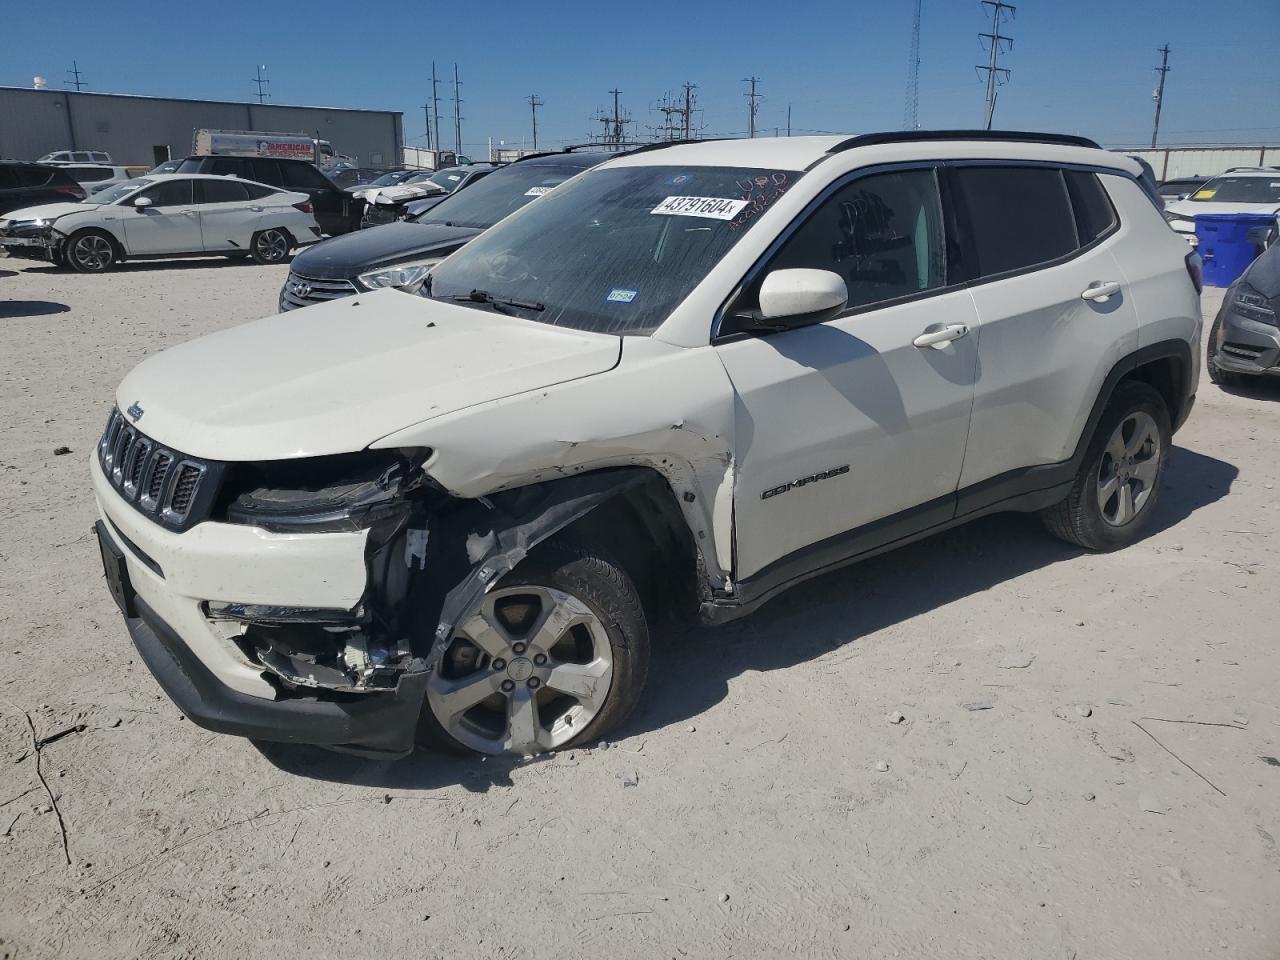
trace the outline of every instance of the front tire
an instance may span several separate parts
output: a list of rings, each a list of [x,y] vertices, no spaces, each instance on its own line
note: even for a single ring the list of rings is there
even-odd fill
[[[628,574],[613,560],[597,550],[554,541],[542,545],[527,561],[488,592],[478,612],[459,625],[429,681],[419,732],[423,741],[454,751],[527,756],[595,741],[630,715],[645,685],[649,654],[649,633],[640,597]]]
[[[1126,547],[1141,536],[1155,510],[1172,434],[1169,411],[1161,395],[1149,385],[1135,381],[1122,381],[1117,387],[1100,420],[1067,498],[1042,512],[1041,517],[1051,533],[1064,540],[1093,551],[1106,552]]]
[[[250,254],[256,263],[267,265],[281,263],[286,259],[293,244],[292,237],[285,231],[276,227],[256,232],[251,239]]]
[[[111,268],[117,259],[117,252],[115,244],[111,237],[103,231],[90,229],[80,231],[74,234],[65,242],[62,257],[73,270],[80,273],[101,273]]]

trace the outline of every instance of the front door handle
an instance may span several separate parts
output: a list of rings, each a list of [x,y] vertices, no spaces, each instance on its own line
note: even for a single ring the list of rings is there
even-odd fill
[[[1094,302],[1105,302],[1112,296],[1119,294],[1121,289],[1120,283],[1115,281],[1093,281],[1080,295],[1083,300]]]
[[[932,347],[936,349],[943,349],[953,341],[968,335],[969,327],[962,324],[952,324],[950,325],[935,325],[928,328],[913,340],[913,345],[918,348]]]

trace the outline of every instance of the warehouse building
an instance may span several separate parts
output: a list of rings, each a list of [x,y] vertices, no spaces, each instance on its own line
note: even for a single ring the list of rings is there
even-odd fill
[[[398,165],[403,138],[403,120],[401,112],[219,101],[206,101],[0,86],[0,158],[31,160],[61,149],[105,150],[117,164],[151,166],[166,159],[184,157],[191,152],[194,130],[204,128],[305,134],[332,142],[335,153],[354,157],[362,166]]]

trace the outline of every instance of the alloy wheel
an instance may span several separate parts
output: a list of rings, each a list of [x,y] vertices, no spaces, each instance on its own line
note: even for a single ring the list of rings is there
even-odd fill
[[[493,590],[486,595],[479,611],[457,628],[428,685],[427,702],[436,720],[458,743],[487,754],[509,753],[528,756],[560,747],[584,731],[608,700],[613,674],[613,655],[606,626],[587,604],[563,591],[545,586],[521,585]]]
[[[72,254],[79,265],[87,271],[98,271],[103,269],[113,260],[113,252],[110,242],[104,237],[95,234],[91,234],[78,239],[73,247]]]
[[[260,257],[265,261],[274,262],[282,259],[288,254],[288,242],[285,236],[278,230],[267,230],[260,234],[257,240],[257,250]]]
[[[1154,418],[1144,411],[1133,411],[1117,425],[1104,449],[1097,477],[1097,497],[1102,518],[1108,525],[1118,527],[1132,522],[1146,506],[1157,484],[1162,450],[1159,429]]]

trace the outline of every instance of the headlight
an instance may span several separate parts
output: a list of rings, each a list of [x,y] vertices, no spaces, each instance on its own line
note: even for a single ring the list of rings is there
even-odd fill
[[[1231,309],[1239,315],[1258,322],[1280,327],[1277,321],[1277,315],[1268,300],[1260,293],[1246,283],[1240,283],[1232,296]]]
[[[368,289],[395,288],[414,293],[420,288],[428,273],[443,258],[435,258],[427,260],[394,266],[360,275],[357,280]]]

